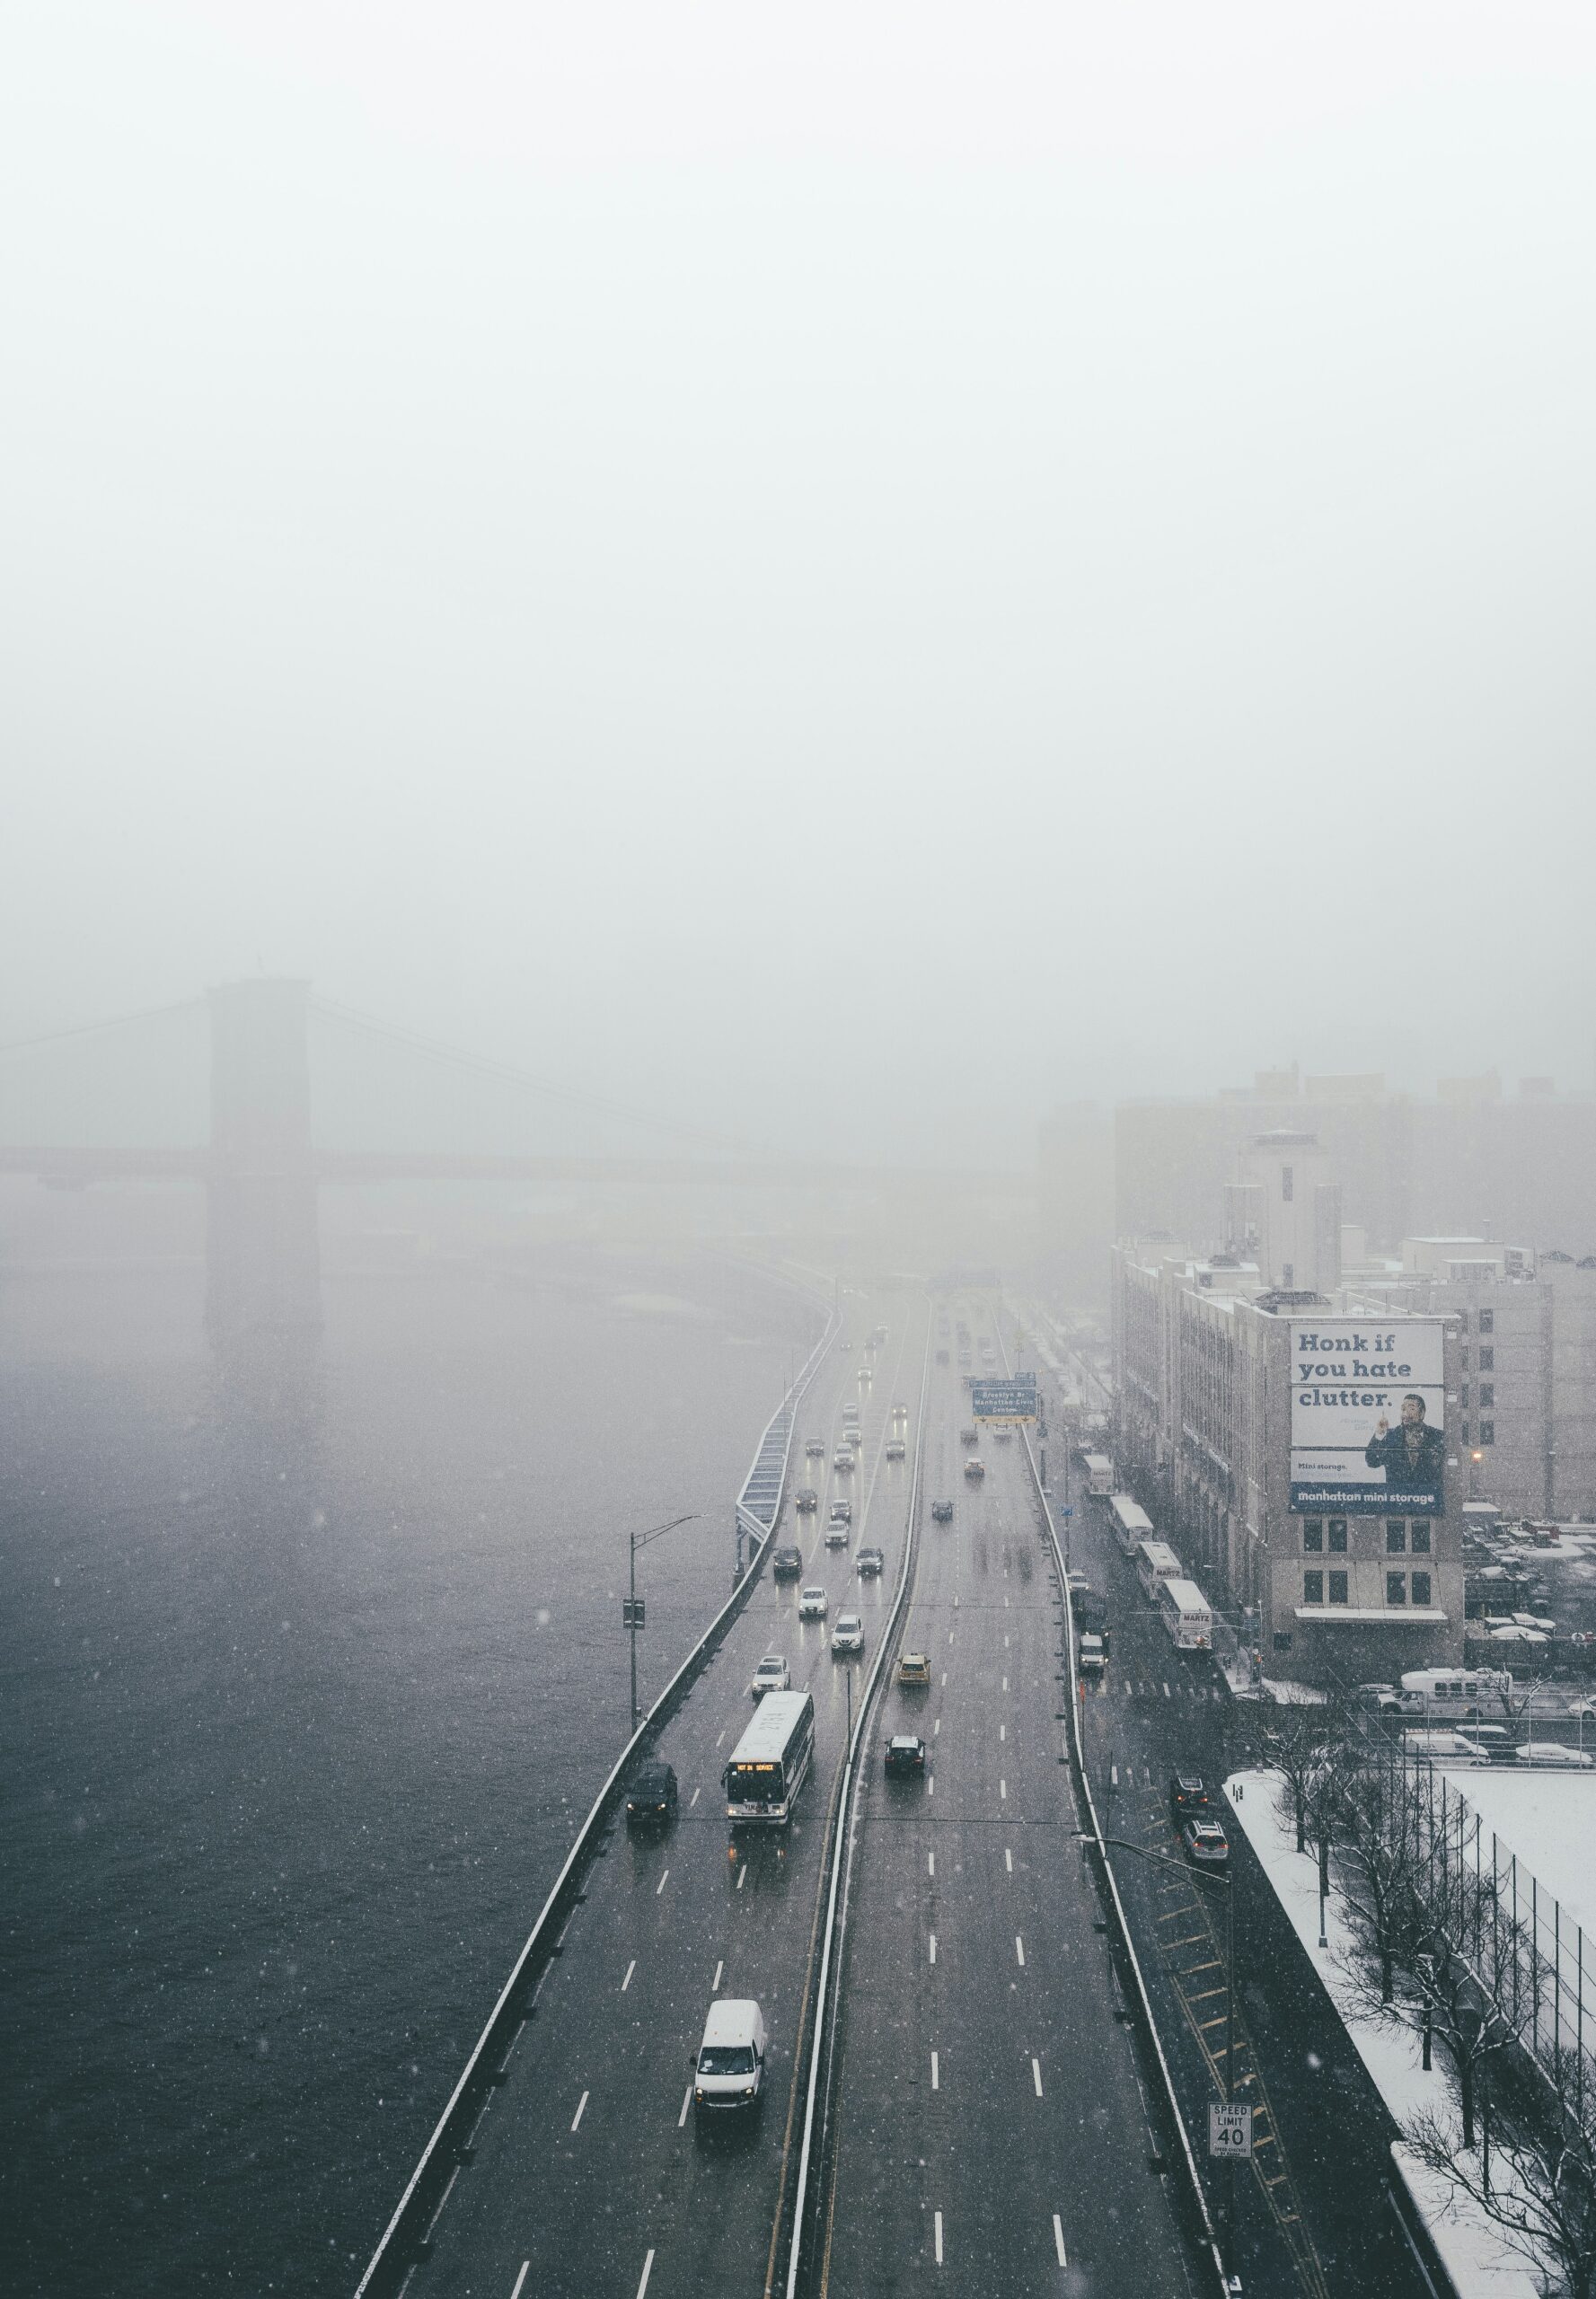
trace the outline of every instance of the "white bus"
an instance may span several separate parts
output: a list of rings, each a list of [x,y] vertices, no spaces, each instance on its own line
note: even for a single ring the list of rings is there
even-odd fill
[[[1182,1576],[1181,1562],[1177,1555],[1168,1544],[1160,1539],[1144,1537],[1137,1546],[1134,1561],[1138,1578],[1145,1594],[1156,1600],[1160,1586],[1164,1581],[1178,1579]]]
[[[808,1691],[768,1693],[749,1723],[726,1766],[724,1775],[728,1819],[734,1827],[784,1828],[789,1823],[794,1802],[811,1766],[814,1740],[814,1704]]]
[[[1180,1650],[1211,1651],[1213,1616],[1203,1591],[1193,1581],[1178,1577],[1162,1580],[1158,1585],[1156,1594],[1161,1617],[1174,1644]]]
[[[1110,1458],[1099,1452],[1085,1451],[1081,1455],[1089,1495],[1108,1497],[1114,1493],[1115,1478],[1114,1465]]]
[[[1123,1554],[1133,1558],[1141,1542],[1156,1537],[1154,1527],[1144,1511],[1126,1493],[1115,1493],[1110,1496],[1110,1513],[1115,1537]]]
[[[1380,1713],[1411,1718],[1424,1723],[1434,1718],[1445,1722],[1461,1722],[1476,1718],[1500,1718],[1510,1712],[1512,1700],[1512,1677],[1508,1671],[1435,1669],[1405,1672],[1397,1691],[1380,1697]]]

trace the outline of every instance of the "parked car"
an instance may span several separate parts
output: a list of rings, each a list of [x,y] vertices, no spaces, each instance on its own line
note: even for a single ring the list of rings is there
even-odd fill
[[[766,1654],[758,1664],[750,1683],[750,1694],[756,1701],[771,1691],[784,1691],[790,1688],[790,1675],[785,1657],[778,1654]]]
[[[798,1488],[795,1496],[795,1509],[798,1513],[814,1513],[818,1508],[818,1494],[815,1489],[807,1487]]]
[[[829,1646],[834,1657],[862,1652],[864,1641],[862,1618],[858,1615],[845,1614],[839,1616],[832,1630]]]
[[[660,1761],[650,1761],[640,1766],[627,1796],[626,1819],[629,1827],[663,1826],[675,1817],[678,1805],[678,1783],[673,1766]]]
[[[926,1748],[924,1740],[916,1735],[894,1735],[888,1740],[885,1752],[885,1773],[889,1777],[907,1777],[923,1775],[926,1763]]]
[[[860,1577],[877,1577],[884,1572],[884,1553],[878,1546],[868,1546],[860,1548],[856,1556],[856,1571]]]
[[[799,1617],[803,1619],[819,1619],[826,1616],[828,1602],[826,1589],[818,1584],[810,1584],[802,1589],[798,1608]]]
[[[954,1505],[952,1500],[941,1499],[933,1502],[931,1509],[931,1518],[934,1522],[942,1523],[951,1522],[954,1516]]]
[[[1218,1822],[1194,1815],[1185,1818],[1180,1828],[1182,1845],[1189,1858],[1201,1864],[1217,1865],[1228,1863],[1230,1846],[1224,1829]]]
[[[897,1670],[897,1682],[902,1688],[930,1688],[930,1675],[928,1657],[924,1653],[905,1652],[901,1654]]]
[[[785,1545],[773,1551],[772,1568],[773,1579],[786,1580],[800,1577],[803,1561],[801,1548]]]

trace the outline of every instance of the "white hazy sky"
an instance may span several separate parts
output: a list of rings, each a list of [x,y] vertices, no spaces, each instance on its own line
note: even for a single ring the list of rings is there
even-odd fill
[[[1596,13],[1587,4],[921,4],[241,0],[225,6],[13,0],[0,29],[5,856],[0,1036],[163,1000],[259,966],[590,1089],[803,1149],[1025,1153],[1036,1114],[1057,1097],[1205,1088],[1272,1061],[1385,1070],[1406,1086],[1494,1063],[1591,1084],[1596,180]]]

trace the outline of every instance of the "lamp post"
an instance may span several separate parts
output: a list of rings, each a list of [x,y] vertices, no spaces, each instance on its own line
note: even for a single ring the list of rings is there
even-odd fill
[[[1082,1829],[1076,1835],[1104,1848],[1112,1845],[1154,1863],[1170,1867],[1192,1881],[1220,1890],[1225,1895],[1227,1979],[1224,2050],[1220,2082],[1222,2103],[1230,2104],[1233,2096],[1236,2001],[1238,1989],[1235,1927],[1236,1890],[1233,1878],[1213,1875],[1186,1862],[1115,1836],[1095,1836]],[[1234,2158],[1226,2161],[1224,2262],[1232,2289],[1240,2289],[1236,2258]]]
[[[631,1731],[635,1735],[639,1722],[637,1683],[637,1634],[645,1619],[644,1601],[638,1597],[636,1586],[636,1558],[638,1552],[657,1538],[687,1522],[696,1520],[697,1511],[643,1531],[629,1534],[629,1593],[623,1600],[622,1625],[629,1632],[630,1650],[630,1706]]]

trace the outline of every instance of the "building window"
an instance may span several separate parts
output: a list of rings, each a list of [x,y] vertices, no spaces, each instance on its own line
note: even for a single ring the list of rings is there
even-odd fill
[[[1344,1518],[1332,1518],[1328,1520],[1328,1546],[1332,1553],[1346,1554],[1348,1546],[1348,1532],[1347,1520]]]
[[[1480,1372],[1494,1371],[1494,1346],[1482,1346],[1479,1352],[1478,1360]]]
[[[1303,1546],[1306,1553],[1320,1553],[1323,1549],[1323,1525],[1321,1519],[1306,1519],[1303,1526]]]
[[[1466,1343],[1460,1347],[1459,1354],[1460,1370],[1466,1373],[1469,1368],[1469,1352]]]
[[[1303,1603],[1308,1606],[1322,1606],[1324,1599],[1324,1575],[1321,1571],[1312,1570],[1303,1572]]]
[[[1478,1313],[1478,1331],[1482,1334],[1494,1333],[1494,1309],[1483,1308]]]
[[[1292,1644],[1292,1636],[1291,1632],[1275,1631],[1273,1636],[1273,1649],[1278,1653],[1290,1652]]]
[[[1387,1519],[1386,1529],[1386,1550],[1389,1555],[1399,1555],[1406,1552],[1406,1523],[1403,1519]]]
[[[1490,1420],[1482,1420],[1480,1423],[1480,1443],[1482,1447],[1494,1445],[1494,1422]]]
[[[1399,1572],[1389,1572],[1386,1576],[1386,1601],[1389,1608],[1397,1608],[1404,1606],[1406,1600],[1406,1586],[1405,1574]]]
[[[1283,1286],[1284,1290],[1291,1291],[1294,1286],[1294,1265],[1289,1262],[1283,1264]]]
[[[1494,1408],[1495,1397],[1494,1392],[1495,1387],[1494,1382],[1482,1381],[1479,1386],[1478,1403],[1482,1409]]]
[[[1327,1574],[1328,1589],[1328,1603],[1333,1606],[1345,1606],[1348,1602],[1349,1573],[1344,1570],[1331,1570]]]
[[[1459,1402],[1462,1408],[1467,1409],[1470,1403],[1470,1389],[1468,1382],[1465,1381],[1460,1384],[1459,1397]]]
[[[1468,1446],[1471,1442],[1469,1421],[1466,1418],[1461,1420],[1459,1424],[1460,1440],[1464,1446]]]
[[[1428,1607],[1431,1602],[1431,1576],[1428,1572],[1415,1571],[1412,1576],[1412,1598],[1415,1605]]]
[[[1290,1166],[1282,1166],[1282,1194],[1283,1202],[1292,1202],[1293,1198],[1293,1168]]]
[[[1414,1555],[1428,1555],[1431,1551],[1431,1524],[1429,1519],[1416,1519],[1411,1524],[1411,1550]]]

